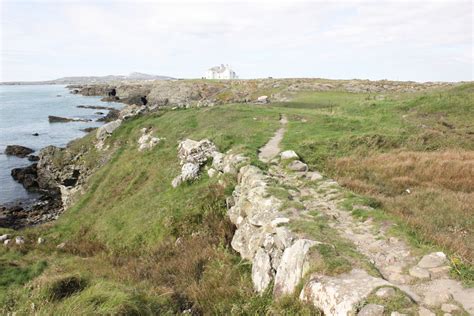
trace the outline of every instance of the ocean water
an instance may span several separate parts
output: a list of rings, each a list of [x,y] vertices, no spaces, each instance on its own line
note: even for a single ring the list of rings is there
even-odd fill
[[[10,173],[13,168],[26,166],[32,163],[25,158],[20,158],[4,155],[6,145],[20,145],[32,148],[36,155],[41,148],[50,145],[64,147],[72,140],[86,134],[80,130],[89,127],[96,127],[104,124],[94,121],[102,116],[94,113],[101,112],[106,114],[108,110],[82,109],[76,105],[98,105],[119,108],[123,105],[116,103],[101,102],[99,97],[93,97],[70,94],[68,89],[61,85],[24,85],[20,86],[0,86],[0,204],[11,202],[22,199],[35,198],[34,194],[29,193],[19,184],[13,180]],[[79,122],[57,123],[49,124],[47,115],[75,118],[83,118],[92,119],[92,122]],[[36,132],[40,136],[32,136]]]

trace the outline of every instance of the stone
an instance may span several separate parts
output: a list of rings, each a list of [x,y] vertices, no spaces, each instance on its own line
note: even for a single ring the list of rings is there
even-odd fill
[[[190,163],[186,163],[182,166],[181,173],[181,177],[182,181],[187,181],[196,179],[199,175],[200,166],[198,164]]]
[[[432,280],[433,279],[448,277],[450,270],[451,272],[451,267],[449,266],[439,266],[441,267],[437,267],[429,269],[429,272]]]
[[[447,264],[447,259],[446,255],[442,252],[436,252],[426,255],[419,261],[418,266],[421,268],[426,268],[426,269],[439,267]]]
[[[446,302],[452,299],[452,295],[445,289],[439,288],[438,290],[434,289],[432,289],[428,292],[424,293],[424,299],[423,301],[427,306],[432,307],[437,307]]]
[[[310,248],[316,244],[316,242],[308,239],[299,239],[291,246],[285,249],[282,256],[279,266],[278,266],[274,284],[274,297],[280,297],[284,295],[291,295],[309,267],[307,260],[307,255]]]
[[[271,226],[276,227],[280,225],[287,224],[290,222],[290,219],[285,217],[277,217],[271,221]]]
[[[256,292],[261,293],[267,289],[273,278],[271,262],[269,254],[262,248],[259,248],[255,254],[252,263],[252,281]]]
[[[375,294],[377,297],[384,298],[389,298],[395,295],[396,292],[394,288],[390,287],[383,287],[379,289],[378,289]]]
[[[418,315],[421,316],[435,316],[437,315],[428,309],[424,307],[420,307],[418,310]]]
[[[389,315],[394,316],[409,316],[406,314],[400,313],[396,311],[394,312],[393,312]]]
[[[323,177],[319,172],[313,171],[312,172],[308,172],[306,175],[307,178],[311,181],[318,181],[323,179]]]
[[[385,309],[384,306],[375,304],[368,304],[361,309],[357,315],[360,316],[382,316],[384,312]]]
[[[215,146],[212,142],[207,139],[204,139],[200,141],[196,141],[189,139],[187,139],[179,143],[178,148],[178,157],[182,165],[186,163],[191,163],[201,165],[205,163],[209,158],[213,157],[217,150]]]
[[[327,315],[348,315],[354,311],[355,306],[363,300],[378,287],[390,285],[387,281],[369,275],[366,271],[359,269],[354,269],[349,272],[335,276],[318,275],[318,274],[313,275],[305,285],[300,295],[301,300],[312,304],[323,311]]]
[[[15,243],[18,245],[24,244],[25,242],[24,238],[21,236],[17,236],[15,239]]]
[[[43,244],[45,241],[45,239],[41,237],[40,236],[37,240],[38,245],[39,244]]]
[[[218,172],[216,169],[212,168],[209,168],[207,172],[209,177],[211,178],[215,176]]]
[[[264,104],[269,103],[269,99],[268,96],[264,95],[261,95],[263,96],[259,96],[257,99],[258,104],[259,103],[263,103]]]
[[[121,125],[122,121],[122,120],[119,119],[108,123],[98,128],[96,132],[96,136],[97,140],[103,141],[108,135],[112,134],[115,129],[116,129]]]
[[[10,238],[10,234],[4,234],[0,236],[0,242],[4,242],[6,240]]]
[[[288,151],[283,151],[280,155],[280,156],[282,160],[299,159],[299,156],[292,150],[286,150]]]
[[[4,152],[5,152],[6,155],[19,157],[22,158],[23,158],[34,152],[34,150],[30,148],[18,145],[7,145]]]
[[[142,128],[142,136],[139,138],[138,143],[139,147],[138,150],[141,151],[147,150],[152,148],[158,144],[161,140],[160,138],[151,136],[151,134],[150,133],[146,133],[146,128],[144,132]]]
[[[430,277],[430,272],[425,269],[416,266],[413,267],[409,269],[409,274],[414,277],[420,279],[429,279]]]
[[[451,313],[459,310],[460,308],[456,305],[452,304],[448,304],[446,303],[441,305],[441,310],[444,312]]]
[[[3,243],[5,244],[3,245],[7,245],[11,243],[11,239],[7,239],[6,240],[5,239]]]
[[[61,249],[65,248],[66,244],[67,243],[63,242],[59,244],[56,246],[57,249]]]
[[[288,164],[287,168],[293,171],[302,172],[304,172],[308,170],[308,165],[298,160],[295,160]]]

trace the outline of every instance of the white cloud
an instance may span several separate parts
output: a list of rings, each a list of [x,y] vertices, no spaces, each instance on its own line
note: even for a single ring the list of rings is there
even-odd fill
[[[286,1],[178,1],[64,1],[50,2],[30,1],[3,1],[1,47],[2,67],[2,80],[43,79],[64,75],[121,73],[137,70],[186,77],[199,77],[205,68],[216,63],[232,63],[243,77],[264,76],[308,76],[355,77],[366,75],[372,78],[395,78],[421,80],[464,80],[472,78],[472,20],[471,3],[467,1]],[[430,62],[439,69],[435,72],[428,68]],[[389,67],[390,63],[407,67]],[[23,78],[25,73],[29,73],[31,78]],[[380,63],[386,64],[387,68],[381,68]],[[415,61],[422,59],[423,66]]]

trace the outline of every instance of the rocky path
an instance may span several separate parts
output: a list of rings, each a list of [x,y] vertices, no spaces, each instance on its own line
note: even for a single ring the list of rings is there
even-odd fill
[[[281,115],[280,120],[282,127],[278,129],[274,135],[259,151],[259,159],[264,162],[268,162],[279,154],[281,150],[280,147],[280,143],[283,138],[285,130],[285,126],[288,122],[286,116]]]
[[[343,237],[353,243],[358,251],[368,258],[386,281],[404,292],[419,305],[418,315],[435,315],[435,313],[448,316],[452,313],[462,315],[464,310],[470,315],[474,315],[474,289],[464,288],[460,282],[449,277],[450,266],[445,254],[441,252],[432,253],[420,258],[414,255],[409,245],[399,238],[391,237],[388,233],[391,224],[379,225],[370,218],[364,221],[353,217],[351,213],[339,205],[344,201],[343,190],[335,181],[328,179],[321,179],[315,182],[309,179],[321,178],[313,172],[291,172],[278,165],[271,168],[270,175],[282,185],[296,187],[293,197],[303,202],[304,209],[294,215],[295,219],[308,218],[310,221],[310,213],[315,211],[325,215],[329,220],[329,225],[333,228]],[[361,205],[353,205],[353,209],[361,209],[370,210],[370,207]]]

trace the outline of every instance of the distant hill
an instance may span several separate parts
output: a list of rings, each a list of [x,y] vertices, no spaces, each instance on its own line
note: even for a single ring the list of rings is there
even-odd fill
[[[53,80],[43,81],[28,81],[6,82],[1,82],[0,85],[15,85],[38,84],[82,84],[105,83],[115,81],[138,81],[145,80],[143,81],[152,80],[171,80],[176,79],[168,76],[154,75],[136,72],[133,72],[128,75],[118,75],[96,76],[78,76],[64,77]]]

